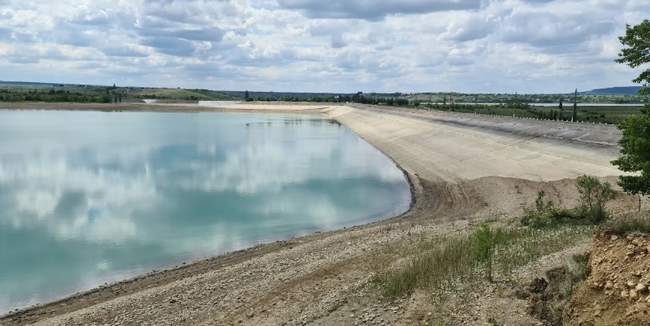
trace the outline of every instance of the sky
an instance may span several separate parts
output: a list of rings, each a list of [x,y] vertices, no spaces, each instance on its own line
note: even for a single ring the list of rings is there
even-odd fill
[[[650,18],[650,1],[646,0],[252,0],[57,0],[0,0],[0,80],[57,82],[107,85],[200,88],[228,90],[334,92],[417,92],[436,91],[524,93],[553,93],[632,84],[631,80],[640,72],[614,62],[620,49],[618,37],[624,33],[626,24],[633,25]]]

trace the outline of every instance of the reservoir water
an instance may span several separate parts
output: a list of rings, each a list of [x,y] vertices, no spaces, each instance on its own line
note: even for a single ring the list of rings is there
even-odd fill
[[[317,116],[243,113],[182,113],[38,111],[0,111],[0,315],[12,309],[52,300],[82,290],[147,272],[253,245],[310,233],[364,223],[404,212],[410,204],[409,187],[401,171],[388,158],[345,127]]]

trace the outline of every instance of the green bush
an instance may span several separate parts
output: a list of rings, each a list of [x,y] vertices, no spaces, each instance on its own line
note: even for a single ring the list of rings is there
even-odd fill
[[[530,227],[537,228],[551,227],[563,224],[599,224],[605,221],[610,215],[605,206],[607,202],[615,198],[615,193],[610,184],[606,182],[602,182],[594,176],[586,176],[577,177],[576,184],[577,189],[580,194],[580,201],[577,208],[571,209],[558,208],[552,201],[546,201],[544,191],[539,191],[534,208],[525,209],[524,215],[521,220],[522,224]]]
[[[492,281],[492,258],[497,245],[507,242],[508,238],[507,234],[500,228],[494,230],[484,223],[479,226],[471,235],[472,251],[472,255],[478,263],[484,263],[486,267],[486,276],[489,281]]]
[[[606,209],[605,206],[607,202],[615,198],[615,193],[608,182],[604,182],[604,183],[595,177],[585,175],[578,178],[576,182],[577,187],[580,194],[580,205],[578,209],[581,216],[590,220],[592,223],[597,224],[601,223],[609,217],[609,213]]]
[[[539,191],[535,203],[535,207],[531,209],[529,208],[525,209],[524,215],[521,220],[522,224],[528,226],[535,228],[539,228],[550,227],[571,222],[576,220],[575,212],[571,210],[556,207],[552,201],[545,201],[545,191]]]

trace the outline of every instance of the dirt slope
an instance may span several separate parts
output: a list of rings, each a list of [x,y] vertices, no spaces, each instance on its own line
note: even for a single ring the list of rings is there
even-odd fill
[[[466,127],[429,120],[426,116],[412,116],[405,114],[393,114],[378,110],[357,109],[346,107],[332,107],[326,113],[351,128],[371,143],[385,152],[406,170],[414,171],[422,178],[435,181],[457,182],[461,180],[470,180],[488,176],[497,176],[542,181],[576,177],[583,174],[602,176],[618,175],[618,170],[609,162],[615,158],[617,150],[614,145],[598,145],[576,142],[571,138],[562,138],[552,139],[533,134],[516,134],[493,130],[492,128]],[[602,133],[602,138],[609,139],[608,133]]]
[[[650,325],[650,235],[635,235],[621,236],[613,234],[601,233],[594,238],[589,264],[590,268],[590,275],[583,285],[577,290],[567,311],[569,324],[576,325]]]

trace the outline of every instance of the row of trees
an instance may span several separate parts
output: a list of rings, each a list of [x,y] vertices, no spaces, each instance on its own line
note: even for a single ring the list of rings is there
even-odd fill
[[[31,101],[40,102],[70,102],[93,103],[110,103],[115,99],[113,94],[92,93],[50,89],[48,90],[31,90],[9,89],[0,89],[0,101],[11,102]]]

